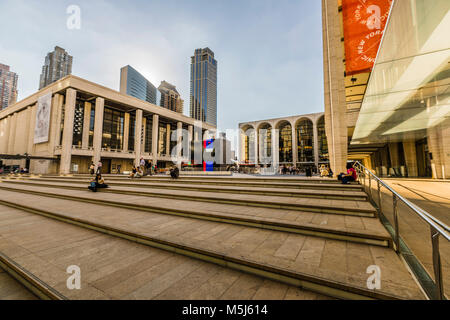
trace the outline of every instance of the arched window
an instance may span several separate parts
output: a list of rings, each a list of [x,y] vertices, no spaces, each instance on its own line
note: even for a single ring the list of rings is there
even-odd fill
[[[279,126],[279,162],[281,163],[292,162],[292,129],[291,125],[287,122],[285,122]]]
[[[272,130],[270,125],[268,124],[263,124],[259,129],[259,162],[263,164],[268,164],[272,162]]]
[[[244,160],[249,163],[254,163],[255,161],[255,147],[254,149],[255,143],[255,130],[250,127],[243,130],[244,132],[244,151],[245,153]]]
[[[328,148],[327,139],[325,131],[325,123],[323,115],[319,120],[317,124],[318,138],[318,146],[319,160],[320,162],[324,162],[329,161]]]
[[[299,121],[296,127],[296,131],[298,144],[297,150],[298,154],[298,162],[314,162],[314,140],[313,125],[312,121],[306,119],[303,120]]]

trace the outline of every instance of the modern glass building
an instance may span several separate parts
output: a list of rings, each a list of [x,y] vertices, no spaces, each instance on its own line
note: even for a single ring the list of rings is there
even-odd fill
[[[195,50],[195,55],[191,57],[191,68],[190,91],[190,115],[191,117],[215,126],[217,125],[217,62],[214,58],[214,52],[207,48]]]
[[[361,13],[358,0],[323,0],[324,73],[325,101],[325,130],[327,134],[331,167],[337,172],[343,171],[347,160],[359,160],[382,176],[450,178],[450,101],[449,97],[450,61],[450,2],[446,0],[413,0],[409,1],[375,0],[366,1],[364,5],[373,9]],[[365,53],[373,49],[370,56]],[[370,43],[362,42],[368,38]]]
[[[121,69],[120,92],[134,97],[151,103],[156,105],[160,105],[160,99],[161,95],[155,86],[136,70],[128,65]]]

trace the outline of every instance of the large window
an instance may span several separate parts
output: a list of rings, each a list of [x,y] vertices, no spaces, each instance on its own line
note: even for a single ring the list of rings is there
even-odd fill
[[[94,128],[95,122],[95,107],[92,103],[91,108],[90,118],[89,127],[89,147],[93,147]]]
[[[245,161],[249,163],[254,163],[255,161],[255,147],[254,149],[255,143],[255,132],[253,128],[251,128],[244,131],[245,134],[244,139],[244,143]]]
[[[74,116],[73,133],[73,140],[72,144],[75,146],[80,147],[82,146],[83,126],[84,116],[84,101],[78,100],[77,99],[75,106]]]
[[[268,164],[272,162],[272,130],[270,125],[268,124],[264,124],[266,125],[261,126],[259,130],[259,162],[263,164]]]
[[[146,118],[146,132],[145,137],[146,135],[145,142],[145,152],[147,153],[151,153],[152,151],[152,127],[153,123],[152,118],[151,116],[147,117]]]
[[[122,150],[123,146],[124,120],[124,113],[105,107],[104,113],[103,130],[102,147],[114,150]]]
[[[170,151],[169,149],[170,154],[172,153],[177,144],[177,129],[176,125],[172,124],[171,127],[170,134]]]
[[[129,128],[128,146],[128,150],[130,151],[134,151],[135,147],[135,131],[136,123],[135,125],[136,119],[135,113],[130,113]]]
[[[279,162],[281,163],[292,162],[292,128],[290,124],[286,122],[281,125],[279,131],[280,129],[279,136]]]
[[[313,140],[314,136],[313,131],[313,122],[307,119],[305,119],[300,121],[297,125],[296,130],[298,145],[298,162],[314,162],[314,145]]]
[[[324,117],[322,116],[319,120],[317,124],[318,138],[318,145],[319,161],[328,161],[328,148],[327,139],[325,131],[325,126]]]
[[[160,122],[159,124],[158,151],[158,155],[165,155],[166,153],[166,147],[167,129],[166,124]]]

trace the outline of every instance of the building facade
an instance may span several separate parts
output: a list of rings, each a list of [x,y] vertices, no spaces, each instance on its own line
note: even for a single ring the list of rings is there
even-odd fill
[[[131,170],[133,165],[139,164],[141,157],[163,167],[176,161],[189,161],[189,152],[184,152],[179,146],[181,142],[191,146],[196,142],[201,145],[202,134],[209,130],[215,131],[215,127],[195,120],[191,118],[80,78],[70,75],[58,81],[0,112],[0,157],[5,165],[16,165],[29,168],[31,173],[87,173],[91,162],[97,163],[101,158],[103,165],[103,173],[115,173],[120,165],[121,172]]]
[[[190,96],[190,116],[195,119],[203,121],[216,127],[217,123],[217,62],[214,58],[214,52],[207,48],[202,49],[196,49],[194,56],[191,57],[191,63]]]
[[[184,102],[181,98],[175,86],[163,80],[158,88],[158,89],[161,95],[160,103],[160,107],[161,106],[168,109],[182,114],[183,112],[183,106]]]
[[[347,160],[359,160],[380,176],[450,178],[450,38],[446,35],[450,29],[450,2],[446,0],[426,1],[422,0],[410,1],[372,0],[365,1],[365,6],[374,10],[361,11],[356,0],[322,0],[323,43],[324,53],[325,122],[330,154],[330,165],[336,173],[344,171]],[[351,33],[357,29],[370,41],[378,37],[378,43],[356,42],[376,49],[371,56],[364,56],[368,52],[354,43],[359,38]],[[358,68],[359,64],[370,62],[369,68]]]
[[[39,90],[64,77],[72,73],[72,69],[73,57],[68,54],[63,48],[56,46],[54,49],[54,51],[47,54],[40,78]]]
[[[0,110],[4,109],[10,105],[16,103],[18,93],[17,89],[18,79],[18,75],[15,73],[10,71],[10,67],[4,64],[0,64]]]
[[[328,147],[325,129],[324,113],[314,113],[303,115],[248,122],[239,124],[240,136],[239,156],[240,163],[253,164],[263,166],[293,165],[299,168],[313,165],[317,167],[321,164],[328,163]]]
[[[120,92],[148,102],[153,104],[160,105],[160,94],[156,87],[135,69],[128,65],[122,68],[121,67],[120,86]]]

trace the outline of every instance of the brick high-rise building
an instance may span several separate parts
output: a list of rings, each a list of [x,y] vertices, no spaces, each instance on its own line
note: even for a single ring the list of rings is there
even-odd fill
[[[4,109],[10,105],[16,102],[17,98],[18,90],[17,92],[18,75],[15,73],[10,71],[10,67],[8,65],[0,64],[0,110]]]
[[[39,90],[60,79],[72,73],[72,67],[73,57],[68,54],[63,48],[56,46],[53,52],[48,53],[45,59],[45,63],[42,68],[42,72],[40,78]]]
[[[163,80],[158,88],[161,94],[160,106],[179,113],[183,113],[183,106],[184,102],[181,98],[175,86]]]

